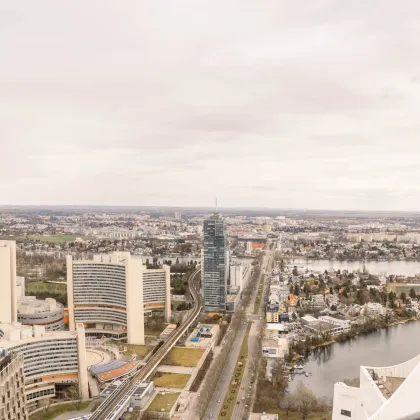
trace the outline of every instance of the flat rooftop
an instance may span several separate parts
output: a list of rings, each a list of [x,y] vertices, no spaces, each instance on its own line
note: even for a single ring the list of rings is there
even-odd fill
[[[385,381],[381,378],[380,378],[374,381],[383,395],[386,399],[389,399],[397,390],[399,388],[406,378],[397,377],[393,377],[387,376]],[[374,376],[373,379],[375,379]]]
[[[137,366],[140,362],[134,358],[134,359],[128,362],[112,362],[108,364],[95,366],[91,368],[92,371],[101,382],[107,382],[124,376],[130,373],[135,370]]]
[[[34,326],[23,325],[19,322],[7,323],[0,323],[0,347],[7,348],[13,347],[20,343],[27,342],[56,339],[75,338],[77,337],[77,333],[68,331],[45,331],[45,327],[41,326]],[[35,337],[35,331],[38,331],[39,336]]]

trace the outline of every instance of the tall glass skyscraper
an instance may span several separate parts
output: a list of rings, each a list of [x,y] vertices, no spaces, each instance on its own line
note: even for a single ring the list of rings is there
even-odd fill
[[[222,312],[226,311],[227,282],[229,273],[229,260],[228,245],[224,222],[219,214],[215,214],[204,221],[203,268],[203,282],[204,310],[207,312]]]

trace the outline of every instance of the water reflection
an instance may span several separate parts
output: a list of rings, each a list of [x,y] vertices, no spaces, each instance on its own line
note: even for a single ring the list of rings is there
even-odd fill
[[[289,384],[292,390],[300,380],[311,387],[318,396],[332,397],[334,384],[345,379],[351,379],[359,377],[360,365],[375,366],[387,366],[401,363],[415,356],[420,353],[420,321],[400,325],[358,336],[348,341],[317,349],[303,359],[305,366],[304,370],[312,375],[308,377],[301,375]]]
[[[364,266],[371,274],[379,274],[383,273],[397,275],[397,274],[411,276],[420,273],[420,263],[415,261],[397,261],[387,262],[365,261],[367,262],[359,261],[346,261],[324,260],[316,260],[297,259],[291,260],[294,264],[299,265],[318,271],[322,271],[332,268],[336,270],[347,270],[351,271],[356,270],[363,270]]]

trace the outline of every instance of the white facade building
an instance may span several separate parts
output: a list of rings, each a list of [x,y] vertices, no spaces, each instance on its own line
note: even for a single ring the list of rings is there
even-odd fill
[[[348,386],[343,383],[336,383],[334,387],[333,412],[332,420],[346,420],[350,419],[365,420],[415,420],[420,418],[420,405],[417,399],[418,390],[420,386],[420,355],[408,361],[398,365],[386,367],[360,367],[360,387],[354,387]]]
[[[74,330],[75,323],[85,323],[87,336],[104,336],[118,340],[126,338],[129,344],[144,344],[144,314],[159,309],[163,310],[167,322],[171,315],[170,284],[170,267],[164,265],[162,269],[148,269],[142,263],[142,259],[132,258],[128,252],[116,252],[109,255],[95,255],[93,260],[73,260],[71,256],[67,256],[67,286],[70,330]]]
[[[0,240],[0,321],[9,322],[17,321],[17,303],[16,280],[16,245],[15,241]]]
[[[332,316],[319,316],[317,321],[320,321],[330,325],[331,326],[331,330],[330,331],[332,335],[337,335],[345,332],[349,332],[351,328],[350,322],[347,320],[343,320],[331,317]]]
[[[363,307],[363,314],[366,315],[385,315],[386,313],[386,308],[381,304],[377,302],[367,302]]]
[[[0,348],[8,352],[19,353],[23,355],[24,361],[25,387],[26,398],[29,409],[36,407],[38,401],[50,398],[55,396],[55,384],[69,384],[78,383],[80,398],[89,398],[84,327],[81,323],[77,325],[74,332],[46,332],[44,326],[25,326],[17,323],[0,323]]]
[[[18,321],[24,325],[41,325],[45,326],[45,329],[53,331],[64,330],[64,307],[62,304],[51,298],[47,298],[44,300],[39,300],[34,296],[27,296],[18,302]]]
[[[229,283],[230,281],[230,286],[235,286],[240,288],[240,290],[243,290],[243,275],[244,267],[240,264],[234,264],[230,265],[230,276]]]
[[[20,354],[15,354],[5,355],[4,350],[0,356],[0,420],[27,420],[28,417],[27,412],[24,379],[23,356]]]
[[[25,325],[43,325],[47,331],[53,331],[64,330],[64,306],[52,298],[47,298],[44,300],[39,300],[34,296],[25,296],[25,281],[24,277],[16,277],[16,284],[17,306],[17,321]]]
[[[289,353],[288,339],[283,337],[279,337],[278,330],[269,329],[267,328],[264,332],[264,336],[262,342],[262,353],[264,357],[271,358],[283,358]]]

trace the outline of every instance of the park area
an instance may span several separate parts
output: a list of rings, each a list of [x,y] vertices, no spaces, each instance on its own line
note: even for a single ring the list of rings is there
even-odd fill
[[[160,393],[156,395],[156,396],[148,407],[146,411],[151,412],[169,412],[172,408],[173,406],[176,402],[180,394],[181,393],[164,393]]]
[[[54,234],[56,235],[27,235],[19,238],[22,239],[26,239],[49,243],[60,243],[71,242],[75,241],[78,236],[74,235],[58,234]]]
[[[162,365],[182,366],[187,367],[196,367],[204,352],[203,349],[192,348],[178,347],[173,347],[163,360]]]
[[[142,359],[148,354],[151,349],[152,348],[145,345],[135,345],[123,344],[125,345],[120,345],[120,350],[125,350],[126,348],[126,351],[124,351],[124,355],[136,355],[137,359]]]
[[[29,420],[51,420],[55,419],[61,415],[71,412],[75,414],[75,418],[80,412],[86,413],[90,413],[93,407],[91,400],[86,402],[79,402],[58,404],[58,405],[48,407],[35,413],[29,415]]]
[[[158,372],[153,380],[156,387],[166,388],[170,388],[183,389],[186,385],[191,376],[191,375],[187,374],[173,373],[160,373]]]

